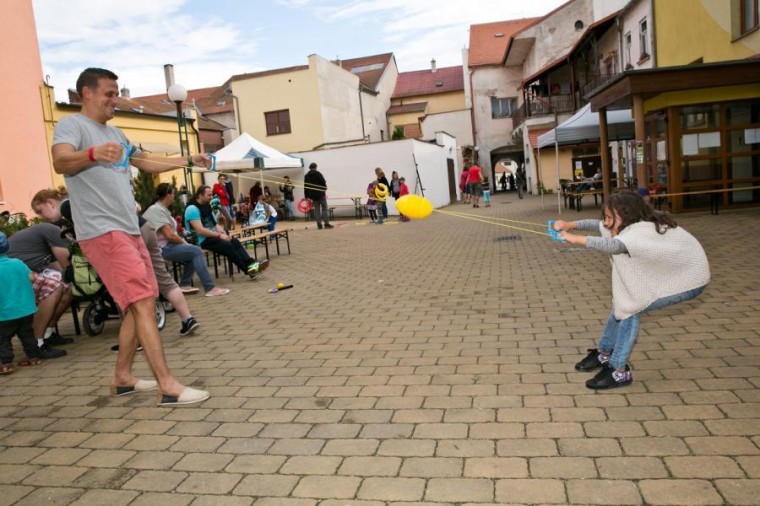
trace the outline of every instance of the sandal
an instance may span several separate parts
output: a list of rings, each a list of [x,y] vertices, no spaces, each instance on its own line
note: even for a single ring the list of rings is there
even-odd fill
[[[26,358],[18,362],[18,365],[23,367],[30,366],[36,366],[41,364],[42,363],[41,359],[37,358]]]
[[[4,375],[12,373],[13,371],[11,364],[0,364],[0,374]]]

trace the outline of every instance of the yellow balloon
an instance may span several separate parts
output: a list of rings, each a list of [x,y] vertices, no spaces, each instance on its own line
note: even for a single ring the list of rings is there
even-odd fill
[[[409,194],[399,198],[396,202],[396,207],[401,214],[412,219],[423,219],[431,215],[433,211],[432,203],[424,197],[417,195]]]
[[[278,289],[282,289],[284,286],[284,284],[282,283],[278,283],[277,286]]]

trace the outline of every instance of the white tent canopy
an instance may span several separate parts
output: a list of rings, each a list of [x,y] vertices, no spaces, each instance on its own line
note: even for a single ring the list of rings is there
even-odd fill
[[[244,132],[228,145],[214,153],[216,160],[216,172],[243,172],[264,169],[293,168],[303,168],[303,159],[285,154],[261,142]],[[194,169],[199,172],[206,172],[205,168]]]
[[[599,114],[591,111],[591,104],[587,104],[571,117],[556,128],[539,136],[538,141],[538,147],[543,148],[554,144],[565,145],[580,144],[586,142],[596,142],[600,141]],[[630,109],[607,111],[608,137],[609,141],[622,140],[630,140],[635,138],[634,121]]]

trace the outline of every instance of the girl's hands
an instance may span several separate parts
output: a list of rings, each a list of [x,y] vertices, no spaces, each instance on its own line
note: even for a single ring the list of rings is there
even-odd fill
[[[573,222],[568,222],[561,220],[556,220],[553,224],[553,229],[556,231],[567,231],[574,227],[569,226]]]

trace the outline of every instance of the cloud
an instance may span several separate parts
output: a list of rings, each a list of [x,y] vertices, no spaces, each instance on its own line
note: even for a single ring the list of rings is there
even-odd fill
[[[232,74],[250,70],[250,64],[246,64],[258,50],[257,36],[260,32],[254,30],[244,34],[229,23],[219,18],[203,19],[199,16],[187,13],[187,0],[132,0],[128,3],[112,0],[66,0],[33,0],[38,34],[45,73],[51,76],[51,84],[64,89],[73,87],[77,76],[82,69],[91,66],[105,67],[113,70],[120,76],[120,84],[128,84],[134,96],[159,93],[164,89],[163,64],[174,64],[176,81],[191,89],[222,84]]]

